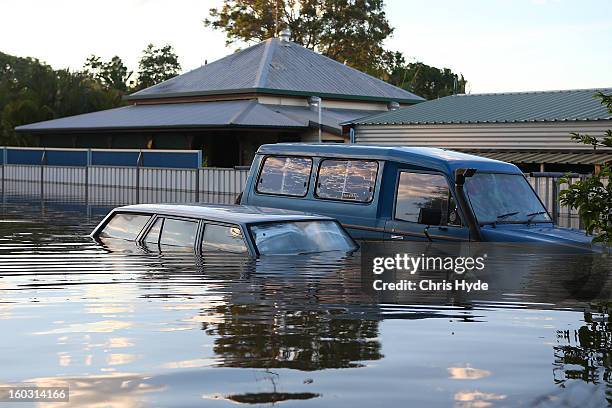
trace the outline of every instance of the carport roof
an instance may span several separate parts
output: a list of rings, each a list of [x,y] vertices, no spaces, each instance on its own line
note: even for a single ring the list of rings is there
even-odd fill
[[[602,105],[600,100],[594,97],[595,93],[600,91],[606,94],[612,93],[612,88],[566,90],[552,91],[455,95],[421,103],[401,109],[373,115],[350,123],[360,125],[408,125],[431,124],[470,124],[544,122],[600,120],[612,120],[612,114]]]
[[[123,107],[40,122],[16,127],[16,131],[33,133],[52,132],[86,132],[112,130],[128,130],[178,128],[268,128],[301,129],[318,126],[318,113],[304,106],[293,106],[261,104],[255,100],[236,100],[228,101],[131,105]],[[333,133],[341,133],[341,122],[365,116],[372,111],[341,109],[324,109],[322,111],[322,126]]]

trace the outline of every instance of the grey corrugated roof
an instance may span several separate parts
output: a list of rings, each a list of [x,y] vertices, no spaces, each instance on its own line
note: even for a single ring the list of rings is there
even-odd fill
[[[589,165],[598,164],[612,163],[612,151],[582,151],[576,152],[572,151],[566,152],[521,151],[514,150],[512,151],[465,151],[468,153],[492,159],[513,163],[536,163],[579,164],[585,164]]]
[[[183,96],[229,94],[252,92],[295,95],[315,95],[328,98],[391,101],[410,103],[422,102],[423,98],[345,65],[292,42],[285,42],[272,38],[248,48],[196,69],[130,95],[129,100]]]
[[[107,110],[40,122],[17,127],[15,131],[24,132],[92,131],[97,130],[176,128],[221,127],[257,127],[280,128],[307,128],[318,122],[317,112],[305,107],[260,104],[255,100],[238,100],[236,101],[221,101],[186,103],[133,105]],[[339,133],[341,129],[340,122],[362,117],[369,112],[361,110],[331,109],[322,109],[322,124]]]
[[[354,122],[360,125],[402,124],[451,124],[474,123],[497,123],[567,121],[590,120],[607,120],[612,119],[612,115],[594,96],[595,92],[601,91],[607,94],[612,92],[611,88],[568,90],[553,91],[505,93],[453,95],[434,100],[397,110],[371,116]]]

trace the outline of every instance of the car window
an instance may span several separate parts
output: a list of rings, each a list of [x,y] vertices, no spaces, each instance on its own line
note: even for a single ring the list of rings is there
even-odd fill
[[[337,223],[333,221],[320,221],[295,221],[273,222],[254,225],[250,227],[257,249],[261,255],[280,255],[303,254],[333,251],[349,252],[355,249],[354,243],[343,228]]]
[[[129,240],[135,240],[145,225],[150,220],[151,216],[147,215],[124,213],[116,213],[106,225],[100,234],[100,237],[119,238]]]
[[[202,251],[223,251],[235,253],[246,253],[247,249],[242,232],[237,226],[228,226],[212,224],[207,224],[205,227],[202,242]]]
[[[312,165],[312,159],[300,157],[280,157],[270,156],[265,158],[259,177],[256,188],[257,192],[267,194],[273,194],[305,197],[308,187],[308,181],[310,176]]]
[[[183,220],[167,218],[163,222],[159,242],[160,245],[164,245],[186,247],[193,247],[194,245],[198,226],[198,222],[194,220]]]
[[[460,225],[460,221],[454,200],[450,192],[446,178],[442,175],[438,174],[429,174],[421,173],[401,172],[400,175],[396,198],[395,213],[395,218],[400,220],[412,222],[419,222],[419,215],[422,208],[426,209],[439,210],[441,217],[439,225]]]
[[[321,162],[318,175],[316,191],[317,198],[351,201],[356,202],[370,202],[373,196],[378,168],[378,163],[374,161],[356,160],[336,160],[326,159]]]

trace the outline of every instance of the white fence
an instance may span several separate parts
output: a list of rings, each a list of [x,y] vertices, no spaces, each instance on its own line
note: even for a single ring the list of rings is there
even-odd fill
[[[139,167],[90,166],[84,167],[27,165],[8,164],[0,167],[1,194],[11,196],[24,195],[28,196],[35,195],[42,199],[70,199],[94,203],[126,203],[175,201],[180,202],[233,202],[236,196],[244,189],[248,173],[246,168],[211,168],[189,169]]]

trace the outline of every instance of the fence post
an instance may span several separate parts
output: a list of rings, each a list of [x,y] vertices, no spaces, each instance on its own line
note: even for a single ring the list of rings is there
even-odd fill
[[[89,202],[89,170],[91,163],[91,149],[87,149],[86,157],[85,174],[85,203],[88,204]]]
[[[140,204],[140,168],[142,165],[143,159],[143,155],[142,151],[139,151],[139,153],[136,165],[136,204]]]
[[[41,158],[40,179],[40,197],[41,201],[44,201],[44,169],[47,161],[47,157],[46,150],[43,150],[43,152]]]
[[[5,192],[5,171],[7,156],[7,151],[6,147],[3,147],[2,158],[2,175],[1,186],[2,196],[4,200]]]
[[[198,166],[195,170],[195,201],[198,202],[200,201],[199,196],[200,175],[200,167]]]
[[[558,179],[553,177],[552,182],[552,213],[553,221],[557,226],[559,223],[559,209],[558,204],[559,206],[558,197]]]

